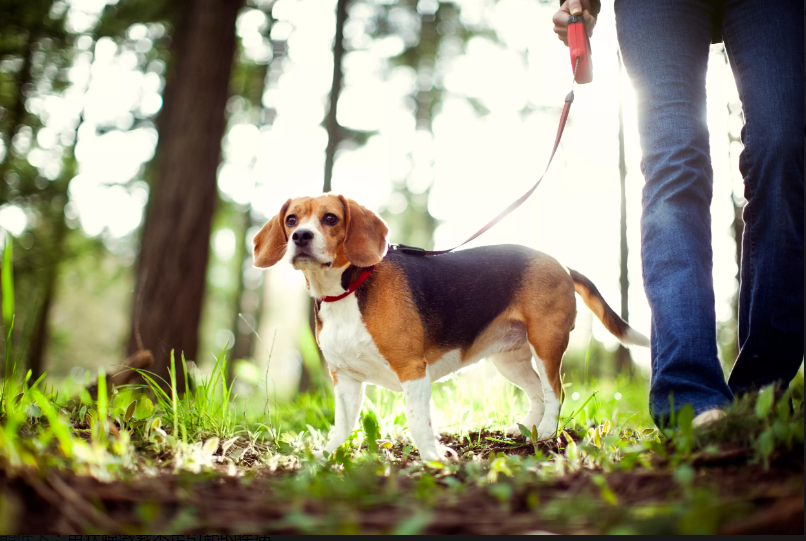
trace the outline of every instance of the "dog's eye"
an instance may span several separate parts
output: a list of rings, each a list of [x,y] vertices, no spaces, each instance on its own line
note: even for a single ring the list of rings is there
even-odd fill
[[[296,215],[291,215],[287,216],[285,221],[287,226],[289,227],[293,227],[297,225],[298,223],[298,219]]]
[[[335,225],[338,221],[339,220],[337,216],[333,214],[329,213],[324,216],[322,221],[327,225]]]

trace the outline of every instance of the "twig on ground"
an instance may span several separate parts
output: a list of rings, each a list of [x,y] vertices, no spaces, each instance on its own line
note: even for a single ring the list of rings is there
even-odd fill
[[[63,500],[74,508],[74,510],[90,522],[104,530],[112,532],[118,532],[122,530],[121,526],[115,521],[105,516],[84,499],[75,491],[71,488],[59,477],[53,473],[49,473],[46,478],[49,484]]]

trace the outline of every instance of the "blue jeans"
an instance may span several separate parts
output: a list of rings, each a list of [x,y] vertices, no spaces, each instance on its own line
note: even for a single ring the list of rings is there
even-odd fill
[[[724,0],[722,35],[738,87],[746,122],[742,131],[743,151],[739,162],[745,185],[744,229],[739,306],[739,355],[727,384],[717,356],[715,302],[713,288],[710,208],[713,181],[706,116],[705,78],[711,38],[713,0],[662,1],[616,0],[615,7],[619,43],[627,70],[636,89],[644,177],[641,251],[646,294],[652,311],[652,376],[649,411],[657,423],[669,416],[671,394],[676,408],[691,403],[696,413],[728,404],[735,394],[773,383],[788,384],[800,367],[804,353],[804,274],[803,64],[801,4],[793,2],[764,3],[747,0]]]

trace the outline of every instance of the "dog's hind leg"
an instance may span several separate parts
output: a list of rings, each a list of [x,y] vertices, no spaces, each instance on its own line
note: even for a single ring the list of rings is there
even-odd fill
[[[532,355],[530,347],[526,345],[519,350],[491,355],[490,359],[503,377],[524,391],[529,399],[530,407],[527,413],[519,422],[529,430],[534,426],[539,426],[543,417],[545,408],[543,388],[540,379],[531,364]],[[513,424],[506,429],[507,435],[519,435],[520,431],[517,424]]]
[[[544,335],[536,339],[531,334],[529,337],[530,347],[535,358],[538,372],[543,390],[545,405],[545,411],[542,419],[537,428],[538,439],[546,439],[551,437],[556,433],[562,398],[562,385],[560,377],[560,370],[562,358],[568,342],[568,332],[563,336],[559,333],[553,336]]]

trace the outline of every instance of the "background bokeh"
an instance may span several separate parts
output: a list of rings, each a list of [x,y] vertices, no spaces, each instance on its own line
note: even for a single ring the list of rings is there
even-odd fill
[[[18,307],[14,338],[23,345],[22,361],[42,343],[41,370],[58,379],[124,360],[135,306],[135,277],[143,224],[154,185],[164,93],[173,62],[172,47],[182,2],[135,0],[0,0],[0,226],[14,243]],[[331,188],[382,214],[391,225],[391,241],[444,249],[459,243],[530,187],[545,167],[563,100],[572,80],[567,50],[550,29],[556,3],[533,0],[351,0],[343,26],[342,82],[335,115],[339,132]],[[318,360],[308,324],[310,306],[302,275],[282,265],[262,273],[250,265],[253,233],[290,197],[322,193],[329,135],[327,118],[333,89],[337,0],[249,0],[239,10],[235,27],[236,41],[217,176],[218,194],[212,221],[196,367],[209,371],[220,349],[228,346],[245,381],[267,368],[279,400],[295,395]],[[527,203],[471,245],[519,243],[544,251],[591,278],[614,309],[619,306],[620,246],[619,100],[623,103],[630,322],[648,335],[650,314],[641,281],[639,220],[642,182],[634,96],[627,72],[621,82],[613,10],[605,5],[593,35],[594,83],[578,87],[564,140],[544,183]],[[724,49],[718,44],[711,48],[707,83],[708,119],[714,176],[713,219],[714,275],[720,351],[727,370],[735,356],[736,236],[743,191],[738,165],[741,106]],[[614,373],[617,343],[581,303],[567,361],[569,368],[592,351],[602,373]],[[648,376],[649,350],[631,350],[637,375]]]

